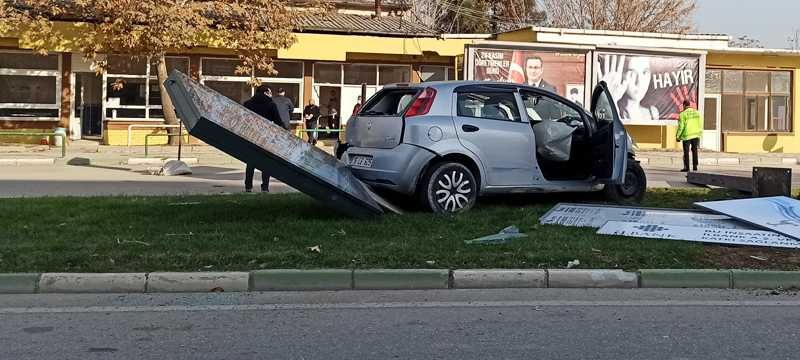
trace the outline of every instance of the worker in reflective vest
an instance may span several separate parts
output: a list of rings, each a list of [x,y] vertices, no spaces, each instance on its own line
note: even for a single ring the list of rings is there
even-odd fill
[[[681,172],[689,172],[689,151],[691,147],[693,170],[697,172],[698,166],[698,148],[702,134],[703,124],[700,114],[696,109],[692,108],[691,103],[686,99],[683,104],[684,109],[679,116],[679,122],[675,140],[682,142],[683,148],[683,161],[684,165]]]

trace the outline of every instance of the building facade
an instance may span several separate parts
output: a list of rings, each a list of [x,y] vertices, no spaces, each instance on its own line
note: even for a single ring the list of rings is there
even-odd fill
[[[601,79],[611,83],[619,100],[617,104],[630,134],[641,149],[676,149],[680,145],[675,141],[676,119],[684,99],[688,99],[704,114],[703,148],[731,152],[799,152],[800,100],[800,53],[786,50],[740,49],[728,47],[729,36],[660,34],[531,27],[493,35],[476,34],[436,35],[401,18],[402,8],[373,9],[349,6],[326,17],[307,19],[292,48],[276,50],[274,57],[277,76],[258,72],[253,75],[276,89],[282,88],[295,105],[294,120],[299,120],[303,106],[313,99],[320,107],[324,121],[338,116],[338,123],[346,123],[364,83],[369,96],[388,83],[465,79],[526,82],[548,88],[587,107],[592,87]],[[7,34],[0,38],[0,128],[18,130],[66,128],[71,139],[93,139],[109,145],[142,145],[146,134],[164,131],[159,89],[152,63],[109,55],[107,71],[99,74],[76,53],[67,48],[55,49],[47,56],[33,55],[25,41]],[[202,83],[240,103],[253,95],[248,76],[235,73],[238,62],[228,50],[207,46],[170,54],[167,59],[168,68],[184,71]],[[165,143],[167,138],[155,138],[153,143]],[[123,81],[121,90],[112,85]]]

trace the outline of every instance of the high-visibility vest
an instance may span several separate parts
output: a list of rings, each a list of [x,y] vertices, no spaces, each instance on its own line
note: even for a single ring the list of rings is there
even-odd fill
[[[680,113],[678,127],[676,136],[676,140],[683,141],[702,137],[703,125],[700,113],[696,110],[692,108],[688,108]]]

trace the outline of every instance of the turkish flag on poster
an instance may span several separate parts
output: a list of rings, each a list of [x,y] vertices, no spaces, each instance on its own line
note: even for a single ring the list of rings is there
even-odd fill
[[[525,83],[525,75],[524,70],[526,58],[522,51],[513,51],[512,59],[508,75],[508,81],[514,83],[522,84]]]

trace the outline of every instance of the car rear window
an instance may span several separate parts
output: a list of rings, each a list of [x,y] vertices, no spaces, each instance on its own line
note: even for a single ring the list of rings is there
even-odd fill
[[[417,88],[405,88],[401,89],[385,89],[380,91],[369,100],[361,110],[359,115],[380,116],[398,116],[402,115],[411,103],[419,91]]]

